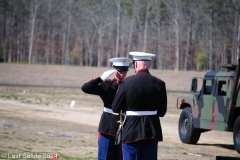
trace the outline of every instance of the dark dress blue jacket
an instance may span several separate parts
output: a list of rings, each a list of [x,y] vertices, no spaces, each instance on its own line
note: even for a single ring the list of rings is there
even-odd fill
[[[116,80],[115,79],[111,80],[109,79],[103,82],[101,78],[99,77],[97,78],[92,80],[84,84],[81,89],[82,89],[82,91],[86,93],[100,96],[101,100],[102,99],[104,106],[105,107],[111,109],[111,106],[117,90],[119,86],[119,82]],[[116,121],[119,121],[119,115],[116,115],[105,112],[103,112],[101,116],[100,123],[99,122],[98,132],[101,133],[102,133],[115,136],[117,132],[119,125],[120,124]]]
[[[148,70],[139,70],[135,75],[125,78],[120,85],[112,105],[113,112],[119,112],[121,109],[123,112],[128,111],[157,111],[157,115],[140,116],[126,115],[125,120],[123,127],[122,135],[122,139],[123,143],[133,142],[138,140],[147,139],[156,139],[159,141],[163,141],[162,131],[159,117],[163,117],[167,110],[167,96],[166,91],[165,82],[151,75]]]

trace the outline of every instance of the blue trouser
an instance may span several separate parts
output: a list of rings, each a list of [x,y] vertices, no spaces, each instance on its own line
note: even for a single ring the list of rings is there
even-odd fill
[[[146,140],[140,140],[135,142],[127,143],[122,144],[123,156],[123,160],[157,160],[157,153],[158,145],[158,141],[154,139],[148,140],[144,139]]]
[[[114,145],[116,136],[107,135],[105,134],[100,134],[99,132],[98,147],[98,160],[118,160],[120,155],[120,146],[118,145]]]

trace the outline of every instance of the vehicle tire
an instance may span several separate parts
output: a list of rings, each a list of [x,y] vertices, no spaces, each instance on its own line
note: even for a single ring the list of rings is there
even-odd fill
[[[235,122],[233,132],[233,140],[235,149],[240,155],[240,117],[239,115]]]
[[[180,139],[183,143],[192,144],[196,144],[198,141],[200,137],[201,133],[200,129],[198,129],[194,128],[192,115],[191,108],[189,107],[187,107],[183,109],[179,119],[178,130]]]

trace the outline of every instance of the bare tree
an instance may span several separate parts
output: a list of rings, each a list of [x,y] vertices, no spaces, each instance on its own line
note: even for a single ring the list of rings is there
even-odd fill
[[[129,54],[128,54],[130,51],[132,39],[133,29],[134,24],[136,16],[137,9],[136,2],[137,4],[137,0],[134,0],[132,4],[131,5],[132,11],[132,15],[130,24],[130,28],[128,38],[127,51],[126,55],[127,55],[128,58],[129,56]]]
[[[238,15],[238,28],[237,41],[237,46],[236,55],[237,55],[236,59],[239,59],[240,50],[239,52],[240,48],[240,15]]]
[[[158,64],[157,68],[162,69],[162,59],[161,44],[161,27],[160,22],[161,18],[160,13],[161,15],[160,10],[160,1],[158,0],[152,0],[152,5],[155,17],[155,19],[154,19],[156,24],[157,30],[157,56],[158,54],[157,59],[157,66]]]
[[[35,25],[37,14],[37,10],[39,6],[41,3],[38,2],[40,1],[34,0],[32,2],[31,0],[30,6],[31,4],[30,9],[30,29],[29,44],[29,48],[28,63],[31,64],[31,60],[33,51],[34,39],[34,35]]]
[[[168,1],[164,0],[164,2],[166,5],[171,14],[171,18],[173,21],[173,26],[175,34],[175,52],[176,62],[175,71],[179,71],[180,67],[179,62],[180,64],[179,60],[180,62],[179,56],[180,58],[179,51],[179,45],[180,41],[179,36],[179,16],[181,9],[181,4],[180,0],[178,0]]]
[[[13,52],[14,49],[13,44],[14,43],[13,40],[14,42],[13,37],[14,37],[13,33],[14,27],[13,28],[15,21],[15,17],[14,13],[15,15],[14,11],[13,14],[11,16],[10,27],[10,31],[8,41],[9,46],[8,49],[8,62],[11,63],[12,62]]]
[[[66,34],[65,49],[65,65],[69,65],[70,59],[69,55],[70,47],[69,47],[71,30],[72,22],[72,14],[74,5],[73,0],[69,0],[68,3],[67,18],[67,25]]]
[[[7,24],[7,8],[5,8],[1,14],[2,14],[1,19],[2,17],[0,25],[2,26],[0,28],[2,29],[1,32],[1,38],[2,36],[1,40],[2,56],[2,61],[5,62],[6,62],[6,57],[7,59],[6,53],[7,55],[6,50],[6,44],[7,34],[6,32],[7,26],[6,22]]]
[[[234,2],[235,10],[235,26],[236,30],[235,28],[236,31],[233,36],[233,37],[237,37],[235,38],[237,39],[233,38],[235,43],[234,44],[234,45],[236,49],[235,49],[236,51],[235,56],[232,56],[232,63],[236,63],[239,58],[240,54],[239,56],[240,52],[240,12],[239,14],[240,8],[240,2],[238,1],[234,1],[233,4]]]
[[[51,24],[52,18],[51,14],[52,6],[52,0],[48,0],[47,2],[48,6],[48,10],[47,14],[48,16],[47,18],[48,22],[47,20],[48,25],[47,30],[47,38],[45,56],[46,54],[46,64],[49,64],[49,57],[51,42],[51,27],[52,29]]]
[[[115,57],[118,57],[119,47],[120,32],[120,28],[121,16],[121,0],[115,0],[117,7],[117,29],[116,42],[116,46]]]
[[[143,48],[143,52],[146,52],[147,40],[148,35],[147,37],[148,29],[148,20],[149,14],[150,2],[148,1],[147,0],[146,13],[145,21],[144,26],[144,39]]]
[[[189,56],[192,56],[193,50],[193,44],[195,36],[195,34],[194,30],[196,30],[195,25],[196,27],[197,19],[197,15],[196,13],[197,11],[196,2],[197,4],[196,0],[190,0],[189,2],[185,2],[184,6],[185,8],[185,16],[187,20],[187,33],[186,46],[185,55],[184,66],[184,70],[188,70],[188,64],[191,63],[189,59]]]
[[[106,27],[113,24],[112,22],[108,22],[107,19],[106,15],[110,13],[107,13],[111,7],[110,3],[106,0],[102,0],[104,1],[99,1],[95,3],[96,7],[96,13],[90,12],[92,20],[92,21],[94,25],[97,30],[98,35],[98,39],[97,56],[97,66],[100,67],[103,60],[102,49],[103,51],[103,42],[102,44],[104,32]]]

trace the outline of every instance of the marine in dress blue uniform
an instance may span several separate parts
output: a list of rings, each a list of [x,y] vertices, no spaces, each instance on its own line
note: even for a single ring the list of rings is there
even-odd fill
[[[156,56],[153,54],[141,52],[130,52],[129,54],[133,56],[133,60],[136,74],[128,77],[123,80],[119,87],[116,95],[114,100],[112,104],[112,108],[114,112],[124,111],[126,115],[123,124],[122,136],[122,140],[123,160],[157,160],[158,141],[163,141],[162,130],[159,117],[163,117],[167,110],[167,96],[166,91],[165,82],[158,78],[150,74],[149,69],[151,62],[151,57]]]
[[[122,79],[126,77],[127,72],[129,69],[129,64],[133,61],[129,58],[120,57],[118,58],[113,58],[109,60],[109,61],[113,63],[113,68],[115,69],[109,70],[104,72],[101,76],[89,81],[82,86],[82,91],[86,93],[100,96],[103,102],[104,108],[103,106],[103,111],[99,124],[98,130],[99,134],[98,139],[98,160],[113,160],[118,159],[120,153],[120,146],[118,146],[114,145],[115,140],[117,131],[120,124],[116,121],[119,121],[119,112],[113,112],[111,106],[117,90]],[[115,73],[113,79],[106,79],[114,73]]]

